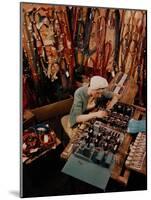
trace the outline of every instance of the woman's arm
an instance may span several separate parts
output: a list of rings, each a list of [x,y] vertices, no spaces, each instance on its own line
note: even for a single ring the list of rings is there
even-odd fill
[[[76,122],[79,123],[85,122],[95,118],[101,118],[107,115],[107,112],[106,111],[102,111],[98,110],[100,111],[90,113],[88,114],[82,114],[77,116],[76,118]]]

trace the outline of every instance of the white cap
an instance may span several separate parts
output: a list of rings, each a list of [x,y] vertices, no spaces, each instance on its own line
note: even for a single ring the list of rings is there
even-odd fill
[[[108,87],[108,83],[106,79],[100,76],[93,76],[90,81],[90,89],[94,90],[101,89]]]

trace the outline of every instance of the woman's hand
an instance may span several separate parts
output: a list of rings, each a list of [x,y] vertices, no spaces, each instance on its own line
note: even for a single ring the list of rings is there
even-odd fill
[[[109,114],[105,111],[102,111],[100,110],[96,112],[96,117],[98,118],[102,118],[108,115]]]
[[[118,101],[122,96],[121,94],[116,94],[116,92],[113,96],[114,99],[115,97]]]

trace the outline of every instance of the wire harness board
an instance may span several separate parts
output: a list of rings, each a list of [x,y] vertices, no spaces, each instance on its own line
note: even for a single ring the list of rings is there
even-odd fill
[[[79,140],[75,143],[73,148],[74,150],[74,154],[79,157],[86,160],[93,162],[97,164],[102,165],[105,167],[107,167],[111,164],[114,157],[114,155],[117,151],[119,146],[122,142],[124,137],[124,134],[118,131],[105,126],[99,121],[95,121],[95,123],[93,123],[88,127],[84,130],[84,132]]]

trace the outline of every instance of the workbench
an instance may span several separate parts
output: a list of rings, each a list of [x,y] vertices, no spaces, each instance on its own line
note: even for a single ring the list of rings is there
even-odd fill
[[[118,151],[115,156],[115,163],[111,173],[111,178],[116,181],[125,186],[127,185],[131,171],[132,169],[126,167],[125,165],[125,161],[129,151],[130,145],[132,141],[134,136],[129,133],[125,133],[124,138],[124,139],[118,150]],[[132,105],[134,108],[134,113],[132,118],[137,120],[142,118],[146,113],[146,109],[138,106],[133,105],[134,102],[134,99],[136,95],[137,91],[137,85],[131,76],[129,78],[125,85],[123,86],[118,86],[121,87],[123,91],[119,100],[115,101],[115,99],[110,101],[107,106],[107,109],[112,108],[114,104],[118,101],[128,104]],[[73,147],[75,143],[83,132],[84,129],[86,125],[86,123],[84,124],[79,124],[78,127],[73,130],[74,131],[74,135],[71,139],[69,143],[64,150],[61,155],[61,159],[62,158],[67,160],[69,158],[73,151]],[[141,170],[137,170],[137,172],[146,175],[146,156]],[[109,89],[113,88],[113,85],[115,85],[118,76],[116,76],[111,82],[109,85]]]

